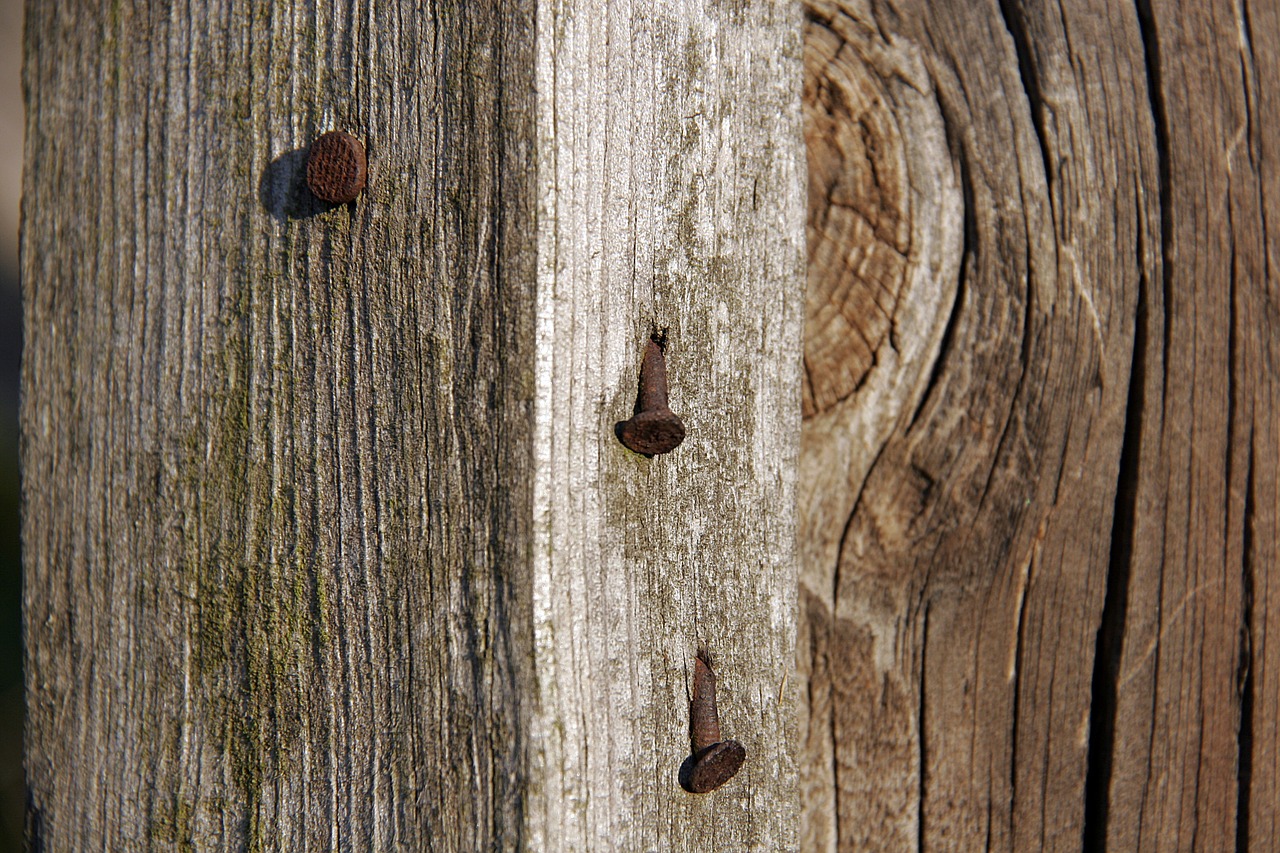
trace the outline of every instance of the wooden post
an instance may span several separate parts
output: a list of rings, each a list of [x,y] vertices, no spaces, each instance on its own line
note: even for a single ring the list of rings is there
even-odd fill
[[[1280,576],[1280,344],[1276,227],[1280,219],[1280,165],[1268,153],[1280,135],[1280,17],[1274,5],[1183,0],[1125,5],[1096,0],[1059,3],[807,0],[806,81],[810,167],[810,257],[801,489],[802,846],[812,850],[1268,850],[1280,830],[1280,653],[1280,600],[1270,582]]]
[[[794,756],[795,504],[803,266],[799,11],[781,4],[473,3],[253,7],[230,1],[198,5],[29,3],[25,62],[28,108],[23,256],[26,339],[23,380],[29,836],[36,849],[793,849],[799,811]],[[745,768],[718,792],[698,797],[680,790],[676,775],[689,750],[687,679],[700,644],[716,656],[722,727],[747,748]],[[653,332],[666,332],[672,403],[690,432],[676,452],[647,460],[620,447],[612,428],[632,412],[642,348]],[[360,137],[369,153],[369,187],[352,205],[329,207],[311,197],[300,182],[308,141],[335,127]]]

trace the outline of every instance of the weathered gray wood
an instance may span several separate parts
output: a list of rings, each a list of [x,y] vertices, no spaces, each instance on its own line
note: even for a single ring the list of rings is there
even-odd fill
[[[794,846],[798,809],[794,756],[795,501],[803,248],[799,14],[767,2],[698,5],[482,3],[256,6],[227,1],[208,5],[28,3],[23,407],[30,838],[44,849],[784,849]],[[698,798],[677,788],[676,773],[688,750],[686,675],[699,643],[717,655],[723,727],[749,750],[743,772],[718,792]],[[611,432],[632,411],[641,346],[654,328],[668,328],[673,403],[691,434],[674,454],[649,460],[623,450]],[[335,126],[366,140],[370,187],[351,207],[322,209],[299,186],[305,144]]]
[[[538,685],[531,751],[532,776],[551,787],[531,816],[530,849],[787,849],[795,844],[797,817],[794,756],[794,507],[803,269],[803,151],[800,131],[800,22],[798,8],[764,1],[707,6],[569,3],[539,20],[539,261],[534,523],[534,619]],[[689,751],[687,693],[692,651],[702,643],[717,657],[724,733],[745,743],[749,758],[739,777],[709,797],[690,797],[674,786],[675,772]],[[671,404],[690,434],[676,452],[650,460],[623,451],[611,437],[614,424],[632,413],[642,347],[654,329],[668,329]]]
[[[948,3],[809,0],[806,40],[810,168],[810,282],[806,337],[806,415],[801,463],[801,637],[804,845],[815,849],[1268,849],[1276,837],[1279,691],[1274,641],[1280,611],[1269,583],[1280,563],[1280,424],[1275,207],[1280,196],[1273,157],[1280,20],[1275,9],[1235,3]]]

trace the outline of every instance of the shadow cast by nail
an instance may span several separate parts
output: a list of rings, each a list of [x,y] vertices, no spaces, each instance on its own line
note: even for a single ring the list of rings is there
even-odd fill
[[[310,151],[309,147],[289,151],[275,158],[264,169],[260,178],[259,191],[259,200],[264,210],[280,221],[309,218],[344,205],[326,202],[316,197],[307,186],[305,178],[307,157]]]
[[[697,793],[692,789],[691,784],[692,773],[696,763],[696,756],[691,754],[685,760],[681,765],[678,772],[678,782],[681,788],[690,793]]]
[[[630,418],[633,418],[643,410],[641,403],[643,390],[639,379],[637,379],[637,391],[633,408]],[[615,438],[625,447],[627,443],[623,435],[623,431],[630,420],[616,422],[614,428]],[[655,454],[647,453],[640,453],[639,455],[652,459]]]

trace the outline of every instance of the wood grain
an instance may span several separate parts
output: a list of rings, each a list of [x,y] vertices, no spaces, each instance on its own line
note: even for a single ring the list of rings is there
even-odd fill
[[[711,4],[702,12],[675,4],[597,7],[573,2],[539,23],[539,317],[534,562],[534,617],[538,683],[531,761],[535,778],[546,780],[545,807],[531,814],[530,850],[791,849],[795,844],[798,804],[794,756],[795,484],[798,446],[803,263],[803,151],[801,134],[799,10],[780,3]],[[672,785],[689,749],[688,701],[693,651],[701,644],[715,655],[723,733],[746,745],[747,762],[734,780],[706,798],[691,797]],[[689,432],[677,451],[650,459],[624,451],[612,437],[614,424],[632,415],[643,349],[653,331],[666,330],[670,404]]]
[[[527,778],[521,689],[529,673],[527,545],[532,472],[528,410],[532,385],[533,185],[527,147],[534,123],[530,39],[520,37],[518,7],[442,6],[435,17],[255,7],[232,4],[125,5],[95,18],[77,4],[30,4],[27,15],[28,153],[23,247],[27,344],[24,366],[29,833],[45,849],[413,847],[513,845],[521,835]],[[308,140],[337,127],[366,140],[373,180],[353,207],[323,208],[301,189],[301,165]]]
[[[1115,703],[1107,839],[1114,849],[1269,849],[1277,836],[1277,663],[1274,628],[1280,615],[1270,583],[1280,565],[1280,509],[1276,490],[1280,436],[1276,401],[1280,310],[1274,254],[1280,215],[1276,165],[1263,156],[1277,139],[1277,126],[1263,106],[1277,80],[1275,45],[1280,38],[1280,20],[1274,11],[1227,4],[1153,3],[1141,18],[1153,93],[1151,106],[1162,159],[1160,264],[1144,293],[1147,301],[1139,336],[1143,386],[1134,394],[1132,536],[1125,595],[1115,603]]]
[[[798,12],[763,2],[697,5],[608,3],[254,4],[225,3],[27,4],[23,409],[28,835],[34,849],[599,849],[601,845],[779,850],[794,847],[798,806],[794,758],[795,486],[799,428],[803,191]],[[717,794],[693,798],[675,784],[689,747],[686,676],[699,643],[717,655],[723,727],[748,748],[747,767]],[[678,452],[651,460],[628,453],[613,437],[613,423],[630,415],[643,343],[654,328],[668,329],[673,404],[691,431]],[[308,141],[336,127],[365,141],[369,187],[351,206],[322,206],[301,185]]]
[[[1277,131],[1264,106],[1276,73],[1277,15],[1249,4],[929,3],[810,0],[806,5],[806,104],[811,164],[806,416],[801,459],[801,665],[805,847],[816,849],[1266,849],[1275,835],[1277,752],[1275,652],[1267,646],[1269,580],[1278,560],[1276,364],[1275,173],[1263,155]],[[941,260],[927,261],[917,239],[898,240],[905,267],[871,223],[896,222],[902,214],[962,239],[928,241]],[[856,326],[855,344],[832,346],[833,315]],[[851,209],[859,226],[840,230],[823,224]],[[927,270],[933,286],[912,290],[912,270]],[[847,294],[895,293],[874,306]],[[931,295],[929,310],[903,314]]]

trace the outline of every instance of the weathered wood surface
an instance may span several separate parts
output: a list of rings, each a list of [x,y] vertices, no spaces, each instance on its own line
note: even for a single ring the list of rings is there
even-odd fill
[[[1280,137],[1280,14],[1274,4],[1203,2],[932,3],[808,0],[805,45],[810,182],[810,258],[801,490],[802,847],[815,850],[1271,849],[1279,835],[1280,603],[1271,584],[1280,562],[1280,411],[1280,294],[1276,264],[1280,165],[1266,154]]]
[[[799,429],[803,193],[800,10],[774,4],[480,3],[254,6],[228,3],[28,4],[23,381],[29,832],[38,849],[788,849],[796,843],[798,804],[794,756],[795,484]],[[717,655],[723,727],[748,747],[747,767],[719,792],[697,798],[678,789],[675,775],[689,749],[686,680],[698,644]],[[668,328],[673,403],[691,433],[678,451],[649,461],[619,447],[612,426],[631,412],[642,345],[653,328]],[[304,147],[335,126],[367,141],[370,187],[353,206],[322,208],[299,187]]]
[[[530,745],[532,777],[548,785],[530,817],[530,849],[706,850],[789,849],[797,842],[798,805],[794,756],[795,498],[804,260],[804,160],[800,105],[802,70],[800,8],[761,0],[708,6],[566,3],[539,20],[538,366],[534,514],[534,616],[539,708]],[[724,733],[746,745],[748,760],[738,777],[714,794],[697,799],[672,786],[687,751],[690,651],[701,643],[717,658]],[[651,460],[622,451],[612,436],[614,424],[632,414],[643,347],[654,330],[667,329],[671,406],[683,419],[689,435],[676,451]]]

